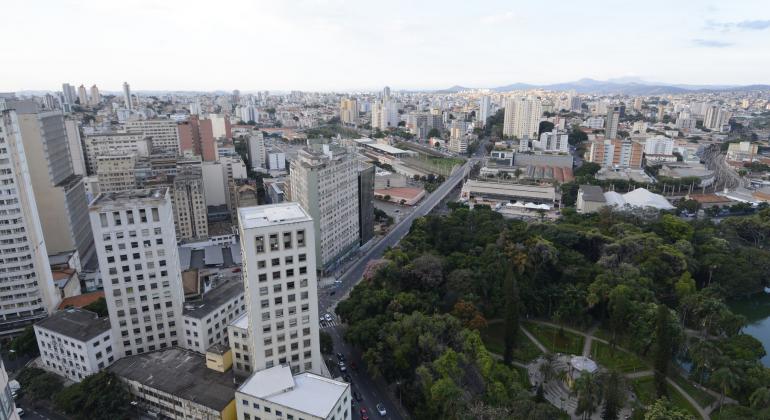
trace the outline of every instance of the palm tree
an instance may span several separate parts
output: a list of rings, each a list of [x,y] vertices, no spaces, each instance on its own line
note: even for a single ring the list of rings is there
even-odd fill
[[[716,370],[712,375],[712,379],[720,388],[720,414],[721,412],[725,397],[728,392],[738,387],[739,377],[730,366],[725,366]]]
[[[770,388],[766,387],[761,387],[763,388],[758,388],[750,395],[749,399],[751,407],[758,410],[770,407]]]
[[[702,385],[703,376],[705,372],[710,370],[710,367],[715,365],[716,360],[721,356],[721,350],[715,345],[713,341],[705,340],[700,340],[689,347],[689,353],[695,367],[699,373],[698,376],[698,383]]]
[[[578,405],[576,410],[576,414],[581,415],[583,419],[591,417],[601,403],[601,396],[600,387],[597,378],[593,375],[588,373],[584,373],[575,380],[574,388],[573,392],[577,394],[578,400]]]
[[[538,369],[543,376],[543,381],[546,382],[550,381],[556,374],[554,363],[556,357],[551,353],[547,353],[543,358],[543,362]]]

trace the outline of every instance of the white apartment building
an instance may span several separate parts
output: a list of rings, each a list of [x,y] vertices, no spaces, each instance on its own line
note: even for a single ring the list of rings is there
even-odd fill
[[[119,356],[137,354],[179,345],[182,319],[183,292],[172,209],[168,188],[159,188],[100,194],[90,205],[90,215],[113,335]]]
[[[153,120],[135,120],[126,122],[125,126],[126,132],[141,133],[146,137],[151,137],[153,152],[157,152],[179,154],[179,139],[176,121],[169,119],[155,119]]]
[[[251,134],[247,139],[249,160],[250,166],[252,170],[258,171],[265,168],[265,160],[266,154],[264,138],[263,134],[260,132]]]
[[[251,341],[249,330],[249,322],[248,311],[229,324],[227,329],[229,345],[233,354],[233,363],[232,368],[236,377],[245,378],[251,374],[252,370],[252,363],[250,347]]]
[[[136,155],[132,153],[123,153],[121,154],[100,155],[96,157],[97,161],[97,168],[96,172],[99,185],[98,188],[101,193],[116,192],[131,190],[136,188],[136,176],[135,172],[136,160]]]
[[[568,153],[569,151],[568,134],[564,133],[560,133],[555,129],[550,132],[545,132],[541,134],[539,140],[533,140],[532,143],[534,149],[543,151],[552,152]]]
[[[9,385],[9,378],[2,362],[0,359],[0,420],[19,420],[19,417],[17,413],[12,394],[12,391]]]
[[[69,308],[55,313],[49,317],[37,323],[34,327],[36,338],[40,352],[41,361],[44,368],[78,383],[87,376],[97,373],[102,369],[112,364],[116,359],[110,325],[109,318],[99,318],[97,314],[83,309]]]
[[[216,344],[228,344],[228,325],[236,319],[246,313],[246,308],[243,282],[233,280],[220,285],[203,295],[202,299],[195,301],[189,301],[185,302],[183,314],[184,330],[184,347],[205,355],[207,349]]]
[[[240,117],[243,122],[247,123],[251,122],[258,123],[259,121],[259,111],[255,106],[251,105],[248,105],[240,107]]]
[[[373,104],[371,113],[372,117],[372,121],[371,123],[372,129],[378,128],[383,131],[389,128],[395,128],[398,124],[399,120],[398,107],[397,103],[387,99],[383,101],[377,101]]]
[[[521,139],[527,136],[530,138],[536,138],[539,128],[540,118],[542,114],[542,109],[541,100],[534,98],[512,97],[506,99],[504,118],[503,134],[507,136],[516,137]]]
[[[491,109],[490,96],[485,95],[480,98],[479,103],[479,109],[478,120],[481,124],[481,126],[485,126],[486,122],[490,115],[489,114]]]
[[[645,134],[647,131],[648,127],[648,123],[644,121],[637,121],[633,123],[632,128],[632,133],[635,132],[642,133],[640,134]]]
[[[145,137],[143,133],[106,133],[104,134],[92,134],[86,135],[84,141],[88,173],[92,175],[97,173],[97,156],[126,152],[134,153],[138,156],[148,156],[152,150],[152,138]]]
[[[582,126],[585,127],[592,129],[603,129],[604,127],[604,118],[602,117],[589,117],[583,122]]]
[[[315,253],[319,258],[318,267],[312,265],[311,269],[325,269],[359,245],[358,206],[358,163],[354,155],[342,147],[324,144],[310,146],[302,149],[296,159],[292,161],[290,175],[291,199],[299,203],[311,217],[314,225]]]
[[[277,366],[255,373],[237,389],[235,400],[238,420],[280,419],[293,420],[348,420],[353,418],[351,407],[351,384],[308,373],[293,375],[290,369],[284,366]]]
[[[706,108],[706,110],[703,124],[704,128],[714,131],[724,131],[724,126],[728,124],[732,114],[731,112],[714,104],[712,104]]]
[[[49,313],[53,311],[61,299],[52,278],[44,236],[39,217],[28,164],[21,136],[17,114],[12,110],[0,111],[0,282],[3,286],[0,290],[0,334],[4,335],[21,331],[25,326],[45,317]]]
[[[647,155],[672,155],[674,147],[674,140],[670,138],[663,136],[655,136],[645,140],[644,149],[644,153]]]
[[[280,365],[289,365],[293,373],[308,372],[322,373],[322,362],[320,351],[317,289],[315,241],[313,221],[308,213],[297,203],[290,202],[278,204],[238,208],[243,264],[243,271],[246,300],[249,316],[250,359],[252,370],[257,371]]]

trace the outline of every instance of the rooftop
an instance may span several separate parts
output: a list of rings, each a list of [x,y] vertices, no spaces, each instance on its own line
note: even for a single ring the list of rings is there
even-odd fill
[[[228,325],[230,325],[235,327],[241,329],[245,330],[248,329],[248,313],[244,313],[239,317],[237,318]]]
[[[234,279],[223,283],[207,293],[204,294],[201,300],[190,302],[185,302],[183,313],[184,316],[199,319],[203,318],[219,308],[224,304],[239,295],[244,294],[244,287],[243,282],[238,279]]]
[[[110,329],[110,323],[108,317],[99,318],[96,313],[82,309],[74,308],[69,308],[57,312],[37,323],[36,326],[42,328],[58,333],[79,341],[86,342],[102,334]]]
[[[90,304],[96,301],[101,298],[105,297],[104,290],[92,292],[65,298],[59,303],[58,309],[63,309],[68,307],[72,307],[81,308]]]
[[[278,366],[257,372],[244,382],[238,390],[241,393],[259,398],[282,406],[306,413],[313,416],[324,418],[328,417],[337,402],[348,389],[349,384],[329,379],[310,373],[304,373],[293,376],[288,366]]]
[[[606,202],[602,188],[598,186],[594,185],[582,185],[578,188],[583,192],[583,200],[588,201],[595,202],[599,202],[603,203]]]
[[[170,349],[130,356],[117,360],[108,370],[126,379],[138,382],[143,385],[207,407],[220,412],[234,399],[235,387],[232,371],[222,373],[206,368],[205,357],[194,352],[175,347]]]
[[[93,211],[101,206],[124,206],[128,204],[134,204],[137,202],[142,202],[153,203],[163,201],[168,192],[168,188],[164,187],[160,188],[138,189],[116,192],[101,193],[91,202],[90,207]]]
[[[508,183],[493,181],[471,180],[466,181],[463,187],[463,191],[468,191],[474,194],[490,194],[502,196],[506,196],[527,197],[548,200],[556,200],[556,194],[554,186],[544,186]]]
[[[238,208],[239,220],[244,229],[248,229],[306,221],[312,220],[299,203],[289,202],[275,204]]]

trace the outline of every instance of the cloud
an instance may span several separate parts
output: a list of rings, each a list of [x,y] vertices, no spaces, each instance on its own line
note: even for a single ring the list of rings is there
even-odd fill
[[[733,30],[746,30],[753,31],[764,30],[770,28],[770,20],[743,20],[745,21],[733,22],[722,22],[708,21],[706,25],[707,29],[718,30],[725,32]]]
[[[490,15],[484,16],[480,18],[480,22],[486,24],[493,24],[505,22],[513,20],[516,16],[512,11],[508,11],[508,12]]]
[[[713,48],[724,48],[733,45],[732,43],[723,41],[703,39],[694,39],[692,41],[694,45],[698,47]]]

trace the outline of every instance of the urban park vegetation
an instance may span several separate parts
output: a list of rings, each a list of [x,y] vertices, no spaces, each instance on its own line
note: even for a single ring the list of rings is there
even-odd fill
[[[730,311],[725,301],[762,292],[770,276],[770,209],[749,216],[723,219],[718,225],[706,220],[685,221],[667,213],[653,217],[606,211],[588,215],[568,213],[557,222],[527,222],[505,219],[487,207],[453,206],[451,214],[419,218],[397,248],[391,249],[335,311],[348,325],[344,338],[362,350],[369,372],[400,388],[404,404],[418,418],[555,418],[554,408],[527,392],[516,369],[503,362],[533,358],[538,353],[520,333],[520,323],[553,350],[579,352],[583,337],[526,320],[539,319],[581,330],[596,324],[610,345],[593,345],[597,358],[620,371],[655,370],[656,376],[646,378],[648,418],[663,418],[667,415],[689,418],[689,413],[673,408],[665,397],[676,403],[680,396],[664,381],[681,371],[672,361],[679,359],[693,363],[688,383],[697,382],[721,395],[726,410],[736,411],[734,403],[757,418],[770,417],[770,370],[759,362],[765,353],[760,342],[739,332],[746,320]],[[481,340],[481,335],[495,353],[494,357]],[[617,409],[611,406],[609,419]]]

